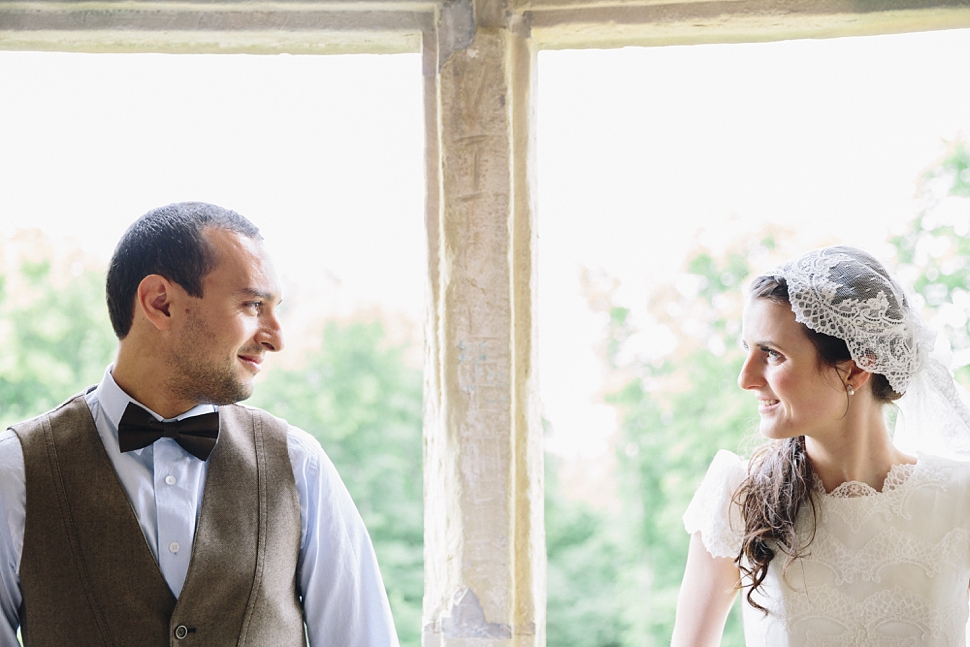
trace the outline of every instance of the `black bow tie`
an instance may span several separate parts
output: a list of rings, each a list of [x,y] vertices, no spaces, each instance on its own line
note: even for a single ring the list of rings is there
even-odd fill
[[[146,447],[162,437],[172,438],[187,451],[205,462],[216,443],[219,429],[219,413],[214,412],[169,422],[160,422],[146,410],[133,403],[129,403],[118,426],[118,434],[120,450],[126,452]]]

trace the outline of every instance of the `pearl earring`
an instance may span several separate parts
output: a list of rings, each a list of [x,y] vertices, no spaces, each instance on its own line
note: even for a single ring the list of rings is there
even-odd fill
[[[846,390],[849,396],[853,396],[855,393],[855,389],[850,385],[846,385]]]

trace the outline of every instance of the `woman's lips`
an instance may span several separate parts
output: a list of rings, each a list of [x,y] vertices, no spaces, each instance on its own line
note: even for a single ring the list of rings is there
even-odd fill
[[[759,399],[759,404],[758,408],[760,413],[765,413],[771,410],[779,404],[779,400],[773,399]]]

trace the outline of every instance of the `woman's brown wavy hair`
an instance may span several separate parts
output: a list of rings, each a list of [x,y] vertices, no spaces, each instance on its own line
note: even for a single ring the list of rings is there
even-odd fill
[[[770,441],[757,450],[749,461],[748,474],[733,497],[740,509],[744,525],[741,551],[735,560],[748,583],[739,586],[748,589],[746,597],[749,604],[767,614],[766,609],[753,600],[753,594],[764,582],[769,564],[779,550],[785,555],[784,574],[795,559],[803,555],[814,538],[816,523],[816,505],[813,495],[814,472],[806,449],[805,436]],[[813,331],[803,324],[799,324],[817,351],[819,368],[832,367],[851,359],[846,343],[841,339]],[[783,277],[763,276],[755,280],[750,289],[750,297],[790,305],[787,283]],[[894,392],[883,375],[873,374],[869,381],[873,395],[880,402],[888,403],[902,396]],[[799,512],[806,505],[810,507],[812,531],[803,546],[794,525]]]

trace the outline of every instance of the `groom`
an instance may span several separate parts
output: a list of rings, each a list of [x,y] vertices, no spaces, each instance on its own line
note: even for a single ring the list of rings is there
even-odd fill
[[[112,325],[120,341],[117,359],[98,384],[52,411],[12,427],[0,436],[0,533],[0,644],[14,646],[19,626],[27,646],[264,646],[397,647],[397,638],[372,545],[355,506],[325,453],[310,435],[265,412],[234,403],[250,396],[253,380],[267,354],[284,348],[277,312],[281,290],[257,228],[237,213],[205,203],[179,203],[153,210],[134,222],[117,245],[107,275],[107,299]]]

